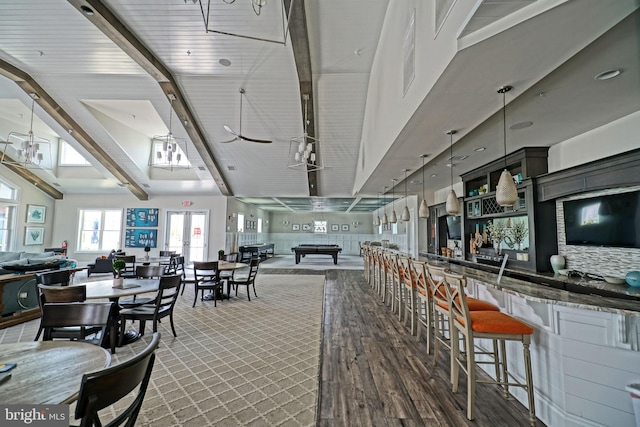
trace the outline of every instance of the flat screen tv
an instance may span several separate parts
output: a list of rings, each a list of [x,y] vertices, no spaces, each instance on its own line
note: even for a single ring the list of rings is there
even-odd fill
[[[448,239],[453,240],[462,240],[461,220],[461,216],[447,216],[447,233]]]
[[[568,245],[580,245],[614,247],[640,248],[640,191],[631,192],[567,201],[563,202],[566,239]]]

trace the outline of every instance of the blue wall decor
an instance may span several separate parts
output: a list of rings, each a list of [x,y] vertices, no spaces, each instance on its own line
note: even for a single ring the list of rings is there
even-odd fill
[[[158,221],[159,209],[155,208],[127,208],[126,221],[126,227],[158,227]]]
[[[136,229],[126,229],[126,234],[125,247],[132,248],[142,248],[146,247],[155,248],[157,247],[157,229]]]

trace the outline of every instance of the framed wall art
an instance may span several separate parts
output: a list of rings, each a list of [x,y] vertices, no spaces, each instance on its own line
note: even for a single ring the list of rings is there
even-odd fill
[[[159,209],[155,208],[127,208],[126,217],[126,227],[158,227],[158,223]]]
[[[331,227],[331,231],[339,231],[339,225],[337,224],[332,224]]]
[[[45,223],[46,211],[46,207],[37,205],[28,205],[27,210],[27,223]]]
[[[311,229],[311,224],[302,224],[302,231],[310,231]]]
[[[132,229],[126,229],[125,243],[125,247],[132,248],[142,248],[146,247],[155,248],[157,247],[157,229],[140,229],[134,228]]]
[[[292,231],[299,231],[300,229],[300,225],[298,224],[292,224]]]
[[[44,241],[44,227],[25,227],[25,238],[24,245],[42,245]]]
[[[342,224],[341,229],[343,231],[349,231],[349,224]]]

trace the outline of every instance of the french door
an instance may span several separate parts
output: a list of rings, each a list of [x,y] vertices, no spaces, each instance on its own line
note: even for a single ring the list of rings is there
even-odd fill
[[[167,218],[165,230],[165,250],[174,251],[184,255],[185,259],[185,263],[196,261],[206,261],[207,248],[208,244],[208,211],[167,211]]]

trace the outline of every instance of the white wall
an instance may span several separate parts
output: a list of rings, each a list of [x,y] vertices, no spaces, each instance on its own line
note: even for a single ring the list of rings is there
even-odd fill
[[[54,240],[52,231],[54,227],[54,200],[40,190],[9,170],[4,166],[0,166],[0,176],[5,180],[19,189],[19,201],[16,205],[17,211],[16,213],[15,232],[16,237],[14,246],[11,250],[33,252],[39,252],[46,247],[59,247],[62,241]],[[44,236],[44,245],[24,246],[25,226],[45,227]],[[26,222],[28,204],[38,205],[46,207],[45,218],[45,224],[34,224]]]
[[[189,196],[188,198],[193,204],[187,208],[182,206],[185,195],[167,196],[150,196],[148,201],[141,201],[132,195],[117,196],[113,195],[65,195],[64,199],[55,201],[55,211],[53,217],[53,240],[57,247],[64,240],[69,241],[68,257],[79,260],[80,264],[92,261],[98,256],[107,254],[102,252],[91,252],[75,253],[78,231],[79,209],[96,208],[123,208],[123,222],[125,208],[156,208],[160,209],[158,232],[158,248],[162,248],[164,244],[164,230],[167,210],[198,211],[207,210],[209,214],[208,259],[217,259],[217,252],[219,248],[225,247],[226,197],[222,196]],[[145,255],[142,249],[126,248],[126,252],[141,256]],[[121,239],[124,243],[124,232],[125,228],[123,223]]]

